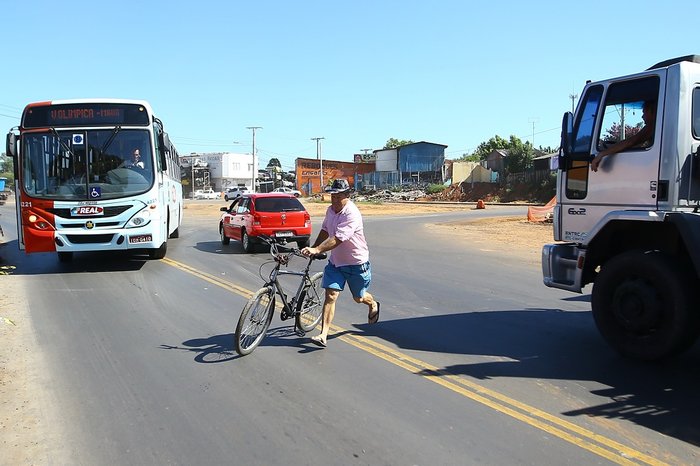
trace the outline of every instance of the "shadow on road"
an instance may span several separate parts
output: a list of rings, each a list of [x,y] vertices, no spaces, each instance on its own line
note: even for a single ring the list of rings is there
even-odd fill
[[[139,270],[150,260],[146,252],[126,251],[80,252],[75,253],[72,261],[63,263],[59,261],[57,253],[53,252],[28,254],[18,249],[17,239],[3,244],[0,248],[0,264],[12,270],[7,274],[16,275],[34,275],[78,273],[118,272]]]
[[[498,356],[509,360],[452,365],[442,368],[446,373],[484,379],[508,377],[559,380],[593,381],[611,387],[591,392],[609,399],[607,403],[562,413],[568,416],[582,416],[624,419],[700,447],[700,428],[697,421],[700,417],[700,344],[672,361],[661,364],[642,363],[621,358],[604,343],[594,326],[590,312],[566,312],[556,309],[527,309],[523,310],[477,312],[385,321],[373,326],[359,325],[367,334],[373,334],[406,349],[430,352]]]

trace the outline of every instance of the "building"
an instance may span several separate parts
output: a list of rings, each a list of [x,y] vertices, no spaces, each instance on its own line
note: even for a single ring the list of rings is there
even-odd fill
[[[210,187],[215,191],[224,192],[228,187],[245,186],[250,189],[258,174],[258,165],[259,161],[257,157],[253,158],[250,154],[227,153],[193,153],[189,155],[180,157],[180,163],[183,168],[184,178],[194,179],[194,189],[202,189]]]
[[[358,162],[360,163],[302,158],[297,158],[295,162],[296,180],[297,184],[296,188],[305,196],[323,192],[323,189],[335,179],[342,178],[347,179],[349,184],[357,190],[362,190],[364,175],[374,172],[375,166],[374,162]],[[323,173],[321,177],[321,164]]]
[[[444,154],[446,145],[421,141],[390,149],[374,150],[376,161],[376,172],[365,178],[365,182],[382,188],[411,184],[436,183],[440,184],[444,183],[443,167],[445,159]]]

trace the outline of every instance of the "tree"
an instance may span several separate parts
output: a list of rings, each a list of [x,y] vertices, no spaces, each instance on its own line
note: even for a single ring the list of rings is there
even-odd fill
[[[8,182],[7,184],[11,185],[14,181],[14,176],[13,159],[9,157],[8,158],[4,152],[0,157],[0,177],[7,178]]]
[[[267,165],[267,169],[271,169],[272,167],[276,167],[281,169],[281,165],[280,161],[276,158],[271,158]]]
[[[485,142],[482,142],[472,154],[464,154],[460,160],[473,161],[485,160],[489,154],[495,150],[504,150],[508,152],[508,156],[504,159],[504,167],[507,173],[515,173],[524,171],[532,165],[532,159],[534,156],[534,148],[530,142],[524,142],[512,134],[508,140],[496,135]]]
[[[386,143],[383,149],[390,149],[413,143],[413,141],[409,140],[398,140],[394,138],[390,138]]]
[[[478,157],[478,160],[485,160],[488,155],[495,150],[504,149],[509,149],[509,141],[506,140],[497,135],[496,135],[487,141],[480,144],[477,148],[472,155]],[[511,135],[511,140],[513,137]]]
[[[457,159],[457,161],[474,162],[478,162],[482,159],[476,154],[474,154],[464,153],[461,157]]]
[[[511,135],[508,144],[508,157],[505,158],[505,168],[508,173],[517,173],[522,172],[531,167],[534,153],[533,145],[527,141],[523,143],[520,139],[515,136]]]
[[[625,134],[623,139],[621,132],[621,125],[618,123],[613,123],[611,127],[607,130],[603,138],[603,141],[608,144],[615,143],[621,140],[634,135],[638,133],[643,127],[643,123],[641,122],[634,126],[625,125]]]

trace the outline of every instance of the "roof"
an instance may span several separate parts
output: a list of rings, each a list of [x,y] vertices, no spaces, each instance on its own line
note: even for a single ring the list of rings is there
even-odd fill
[[[254,198],[252,199],[261,198],[267,198],[265,197],[274,198],[291,198],[296,199],[296,197],[291,194],[279,192],[270,192],[268,193],[244,193],[239,197],[246,198]]]
[[[417,141],[419,142],[415,142],[408,144],[406,144],[401,146],[397,146],[396,148],[400,148],[418,144],[427,144],[439,146],[446,148],[448,147],[447,145],[429,142],[427,141]]]

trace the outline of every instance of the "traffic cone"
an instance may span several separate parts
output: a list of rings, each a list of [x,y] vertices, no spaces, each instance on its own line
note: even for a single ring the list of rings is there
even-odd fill
[[[476,204],[476,209],[485,209],[485,204],[483,200],[481,199],[479,199]]]

